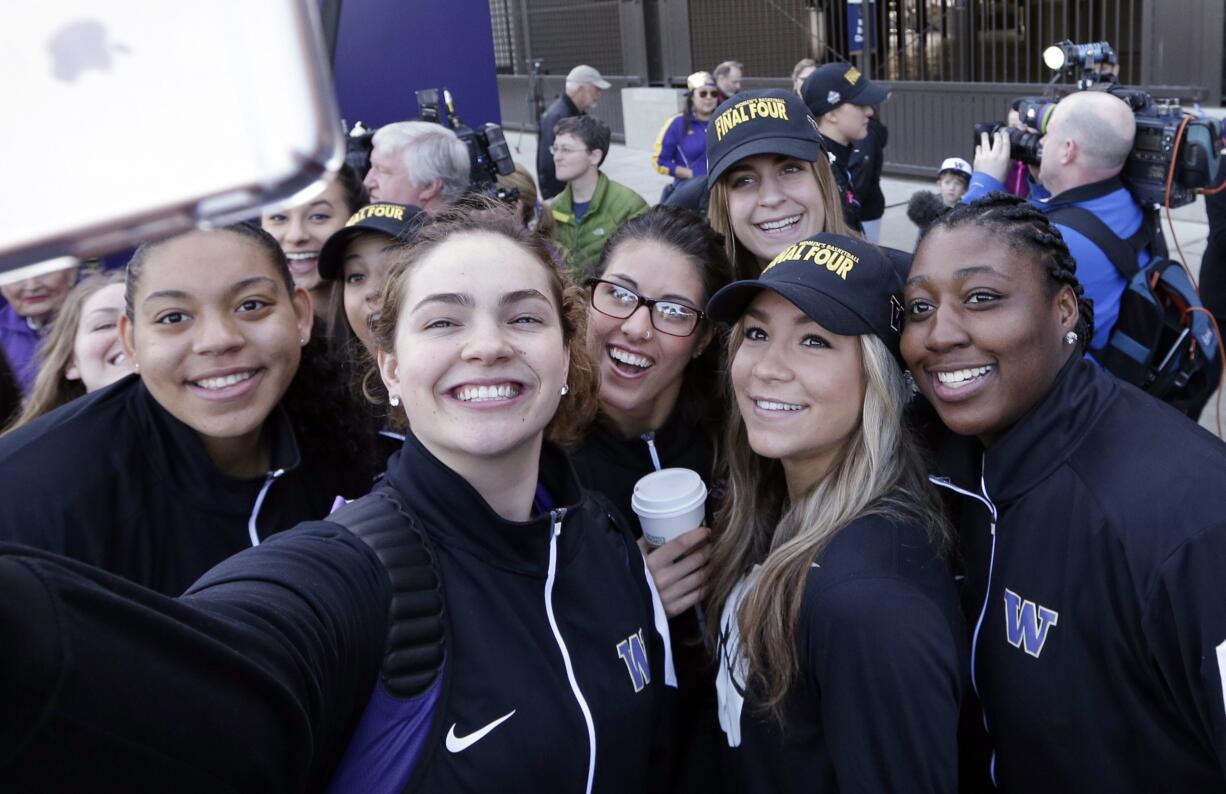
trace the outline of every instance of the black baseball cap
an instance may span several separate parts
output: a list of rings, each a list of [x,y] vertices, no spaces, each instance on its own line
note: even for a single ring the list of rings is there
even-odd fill
[[[784,249],[763,271],[757,279],[737,281],[720,289],[707,304],[706,314],[715,321],[731,324],[740,319],[749,305],[763,289],[771,290],[791,302],[807,316],[831,332],[847,336],[873,334],[880,338],[898,361],[902,362],[899,347],[903,316],[902,297],[904,264],[887,251],[861,239],[829,233],[820,233]]]
[[[381,202],[367,205],[351,215],[343,228],[333,233],[323,245],[318,258],[318,272],[324,280],[333,280],[339,277],[343,270],[343,257],[345,249],[353,239],[367,233],[379,233],[400,241],[409,242],[427,219],[425,212],[416,206]]]
[[[747,157],[763,154],[787,155],[813,163],[823,156],[823,148],[816,121],[798,96],[782,89],[739,93],[719,105],[707,127],[706,137],[708,168],[708,185],[714,185],[728,168]]]
[[[854,65],[844,63],[830,63],[817,68],[804,82],[801,93],[809,110],[818,117],[845,103],[867,106],[879,104],[887,99],[890,92],[888,87],[868,80]]]

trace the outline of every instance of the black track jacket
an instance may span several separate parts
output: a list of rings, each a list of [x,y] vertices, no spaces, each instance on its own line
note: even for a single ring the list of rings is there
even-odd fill
[[[956,512],[967,573],[963,602],[972,630],[972,681],[981,701],[994,755],[994,780],[1006,792],[1221,792],[1226,785],[1226,721],[1222,685],[1226,670],[1226,445],[1174,410],[1075,356],[1062,370],[1050,392],[985,452],[976,440],[949,436],[938,451],[939,484],[962,495]]]
[[[137,376],[132,376],[68,404],[0,439],[0,541],[20,543],[74,558],[168,595],[179,595],[212,566],[273,533],[327,514],[338,487],[324,466],[303,463],[287,414],[277,407],[265,423],[271,465],[264,477],[238,478],[223,474],[213,465],[196,432],[163,410]]]

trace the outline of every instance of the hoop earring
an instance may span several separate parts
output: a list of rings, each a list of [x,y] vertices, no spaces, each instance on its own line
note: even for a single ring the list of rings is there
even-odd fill
[[[1064,335],[1063,340],[1065,343],[1071,345],[1076,343],[1079,338],[1078,334],[1074,331],[1069,331]]]

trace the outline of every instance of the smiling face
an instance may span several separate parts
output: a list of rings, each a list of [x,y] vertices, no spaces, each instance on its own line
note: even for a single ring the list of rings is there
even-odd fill
[[[283,396],[299,365],[301,340],[309,339],[312,316],[307,292],[297,288],[292,296],[269,253],[235,233],[224,231],[187,234],[152,248],[142,266],[133,302],[134,317],[119,320],[126,356],[137,366],[144,384],[162,407],[199,434],[216,461],[223,448],[249,444],[261,431],[265,420]]]
[[[447,466],[461,473],[513,461],[537,460],[544,430],[557,409],[569,369],[559,311],[544,264],[514,242],[496,233],[458,232],[423,255],[406,275],[392,351],[378,351],[379,368],[389,393],[400,397],[409,423],[419,441]]]
[[[49,321],[59,309],[76,280],[77,270],[73,267],[27,279],[0,287],[0,292],[18,315],[41,325]]]
[[[82,303],[80,320],[74,338],[72,360],[63,375],[67,380],[80,380],[86,391],[91,392],[104,387],[131,373],[131,366],[124,351],[118,330],[118,319],[124,309],[124,284],[116,283],[100,288]]]
[[[957,434],[978,436],[987,445],[1011,426],[1046,394],[1073,348],[1063,343],[1063,335],[1074,328],[1077,318],[1076,298],[1068,286],[1052,291],[1035,254],[1016,247],[991,228],[968,225],[937,229],[925,238],[913,262],[904,294],[907,320],[902,335],[902,352],[921,392],[932,402],[945,425]]]
[[[739,327],[744,333],[731,364],[731,378],[738,406],[746,428],[749,443],[756,455],[781,460],[792,494],[806,490],[831,468],[860,423],[866,385],[859,337],[833,334],[810,319],[787,299],[764,289],[750,305]]]
[[[330,183],[322,195],[306,204],[289,209],[266,213],[261,216],[261,226],[273,236],[286,254],[295,285],[309,291],[329,286],[322,282],[318,269],[318,256],[324,243],[332,233],[342,228],[351,212],[345,202],[343,185],[338,180]],[[322,310],[327,306],[325,301],[317,301],[317,309]]]
[[[825,230],[825,206],[812,164],[798,159],[776,155],[758,155],[739,161],[720,178],[726,187],[729,218],[736,240],[765,264],[791,245]]]
[[[389,236],[378,233],[368,233],[360,236],[349,243],[342,257],[343,287],[343,300],[346,317],[352,330],[369,352],[374,355],[377,347],[369,323],[371,315],[378,310],[381,294],[393,261],[392,252],[399,247]]]
[[[682,386],[686,367],[709,343],[712,333],[708,323],[701,322],[690,336],[681,337],[664,333],[653,327],[647,306],[640,306],[628,319],[617,319],[589,307],[587,335],[588,349],[593,360],[599,362],[601,409],[628,435],[656,429],[664,423],[673,410]],[[700,312],[705,303],[699,264],[672,246],[655,240],[639,239],[621,243],[609,259],[602,278],[650,299],[673,301]]]

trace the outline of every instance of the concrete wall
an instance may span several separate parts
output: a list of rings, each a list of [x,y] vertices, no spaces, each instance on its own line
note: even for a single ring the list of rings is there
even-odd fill
[[[628,148],[652,151],[663,126],[684,108],[684,98],[682,89],[666,88],[624,88],[621,92],[622,115],[624,122],[625,143]]]

